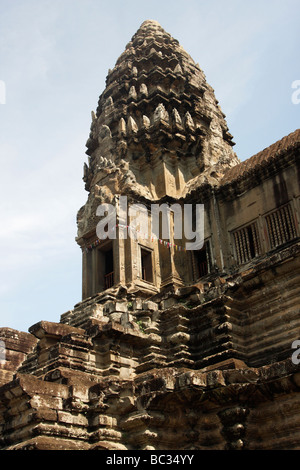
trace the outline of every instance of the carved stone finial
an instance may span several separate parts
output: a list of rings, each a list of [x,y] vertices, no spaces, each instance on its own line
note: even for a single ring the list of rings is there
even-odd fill
[[[129,92],[129,97],[135,100],[137,99],[137,95],[136,91],[135,86],[131,86]]]
[[[180,116],[176,108],[174,108],[172,112],[172,118],[174,123],[181,126],[182,125],[182,121]]]
[[[183,74],[183,72],[181,67],[179,63],[178,63],[175,68],[174,71],[174,73],[179,74]]]
[[[143,116],[143,125],[145,128],[149,128],[150,126],[150,121],[148,117],[144,115]]]
[[[138,132],[138,127],[135,121],[132,116],[129,116],[128,122],[127,125],[127,129],[129,133],[134,133]]]
[[[148,96],[148,89],[147,87],[143,82],[140,87],[140,94],[143,95]]]
[[[102,139],[106,138],[110,138],[112,137],[111,132],[109,126],[106,125],[102,125],[100,129],[99,137]]]
[[[157,107],[154,112],[154,121],[155,123],[163,120],[164,121],[168,122],[169,120],[169,116],[167,111],[162,103],[160,103]]]
[[[185,127],[191,129],[192,131],[195,127],[194,121],[193,120],[189,112],[186,112],[184,121],[185,123]]]
[[[123,117],[120,119],[119,126],[119,134],[122,135],[126,135],[126,123]]]

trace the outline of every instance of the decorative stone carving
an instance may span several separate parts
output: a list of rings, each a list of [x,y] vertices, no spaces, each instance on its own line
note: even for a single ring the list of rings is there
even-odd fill
[[[185,123],[185,127],[190,130],[194,130],[195,128],[194,122],[189,112],[186,112],[184,121]]]
[[[183,74],[183,72],[181,67],[179,63],[178,63],[175,68],[174,71],[174,73],[179,74]]]
[[[157,107],[154,112],[154,116],[153,118],[155,123],[162,121],[164,121],[168,122],[169,120],[169,116],[167,111],[162,103],[160,103]]]
[[[134,86],[131,86],[130,90],[129,91],[129,98],[131,98],[135,100],[137,99],[137,95],[136,90]]]
[[[148,90],[147,87],[143,82],[140,87],[140,94],[146,96],[147,98],[148,94]]]
[[[100,129],[99,135],[100,139],[104,139],[107,138],[111,139],[112,137],[111,132],[109,126],[105,125],[102,125]]]
[[[120,119],[119,126],[119,132],[121,136],[125,136],[126,134],[126,123],[123,117]]]
[[[135,121],[132,116],[129,116],[127,124],[127,127],[128,133],[134,133],[138,132],[138,127]]]
[[[180,116],[176,108],[174,108],[172,112],[172,116],[173,120],[174,123],[180,126],[182,125],[182,121]]]
[[[144,115],[143,116],[143,125],[145,128],[149,128],[150,126],[150,121],[148,117]]]
[[[300,254],[298,165],[300,150],[300,130],[295,131],[248,160],[240,163],[232,148],[232,142],[224,116],[201,70],[173,38],[156,21],[149,20],[142,24],[107,77],[107,87],[99,99],[97,112],[93,113],[84,172],[87,201],[77,214],[78,233],[76,240],[82,251],[82,299],[71,309],[61,315],[59,323],[40,321],[25,333],[0,327],[0,448],[7,450],[179,450],[300,449],[300,365],[292,360],[291,342],[299,339]],[[101,241],[97,234],[99,203],[110,203],[117,209],[124,194],[129,205],[143,204],[149,225],[152,204],[204,205],[204,241],[202,250],[187,250],[185,236],[175,240],[171,223],[171,240],[142,236],[141,228],[134,225],[133,216],[113,221],[110,238]],[[138,68],[143,84],[137,80]],[[170,92],[172,82],[177,93]],[[135,237],[128,236],[135,229]]]

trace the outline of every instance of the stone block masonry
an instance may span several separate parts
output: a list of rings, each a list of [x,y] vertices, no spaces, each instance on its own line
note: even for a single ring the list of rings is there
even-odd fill
[[[88,199],[77,215],[78,232],[76,240],[82,251],[82,298],[72,309],[62,314],[59,324],[42,320],[25,332],[0,327],[0,450],[108,450],[112,460],[118,451],[184,451],[209,450],[251,450],[300,449],[300,364],[292,359],[294,342],[299,340],[300,220],[299,177],[300,129],[296,130],[244,162],[240,162],[233,150],[234,144],[223,113],[203,72],[178,42],[155,21],[149,20],[142,24],[108,74],[105,88],[92,115],[91,131],[87,141],[87,161],[84,165],[84,180]],[[96,227],[103,216],[96,215],[100,204],[116,206],[120,195],[126,196],[130,205],[142,204],[149,223],[152,204],[204,205],[204,244],[200,250],[185,250],[186,238],[177,240],[172,219],[169,242],[158,238],[121,237],[118,227],[114,239],[99,240]]]

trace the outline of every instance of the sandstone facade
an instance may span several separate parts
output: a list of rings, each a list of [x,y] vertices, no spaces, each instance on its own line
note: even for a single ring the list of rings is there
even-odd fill
[[[292,133],[246,161],[240,162],[233,150],[234,145],[223,114],[202,70],[173,38],[156,21],[145,21],[107,75],[106,87],[92,116],[91,130],[87,143],[88,162],[84,166],[84,181],[88,196],[86,203],[79,211],[77,242],[82,249],[83,267],[82,300],[57,323],[42,321],[29,328],[28,334],[1,327],[0,339],[5,346],[5,358],[0,363],[0,445],[2,449],[162,450],[195,449],[300,449],[300,443],[300,368],[293,356],[292,343],[299,339],[299,281],[300,277],[299,176],[300,129]],[[120,236],[132,228],[135,219],[129,216],[125,225],[118,223],[114,226],[115,236],[103,241],[97,236],[98,206],[105,203],[117,208],[121,195],[126,195],[129,205],[142,204],[146,209],[146,220],[150,227],[152,204],[204,205],[204,244],[202,249],[186,250],[187,236],[176,240],[172,224],[170,240],[150,235],[145,239],[136,226],[137,237]]]

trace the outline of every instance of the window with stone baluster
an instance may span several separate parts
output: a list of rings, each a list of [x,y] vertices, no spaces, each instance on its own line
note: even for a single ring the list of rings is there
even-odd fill
[[[269,242],[269,246],[271,250],[286,243],[292,240],[297,237],[296,225],[295,220],[293,216],[292,209],[290,204],[286,204],[265,216],[267,227]]]
[[[257,222],[254,222],[238,230],[233,233],[235,247],[235,251],[236,257],[238,264],[243,264],[250,261],[252,259],[261,254],[261,246],[258,228]]]

